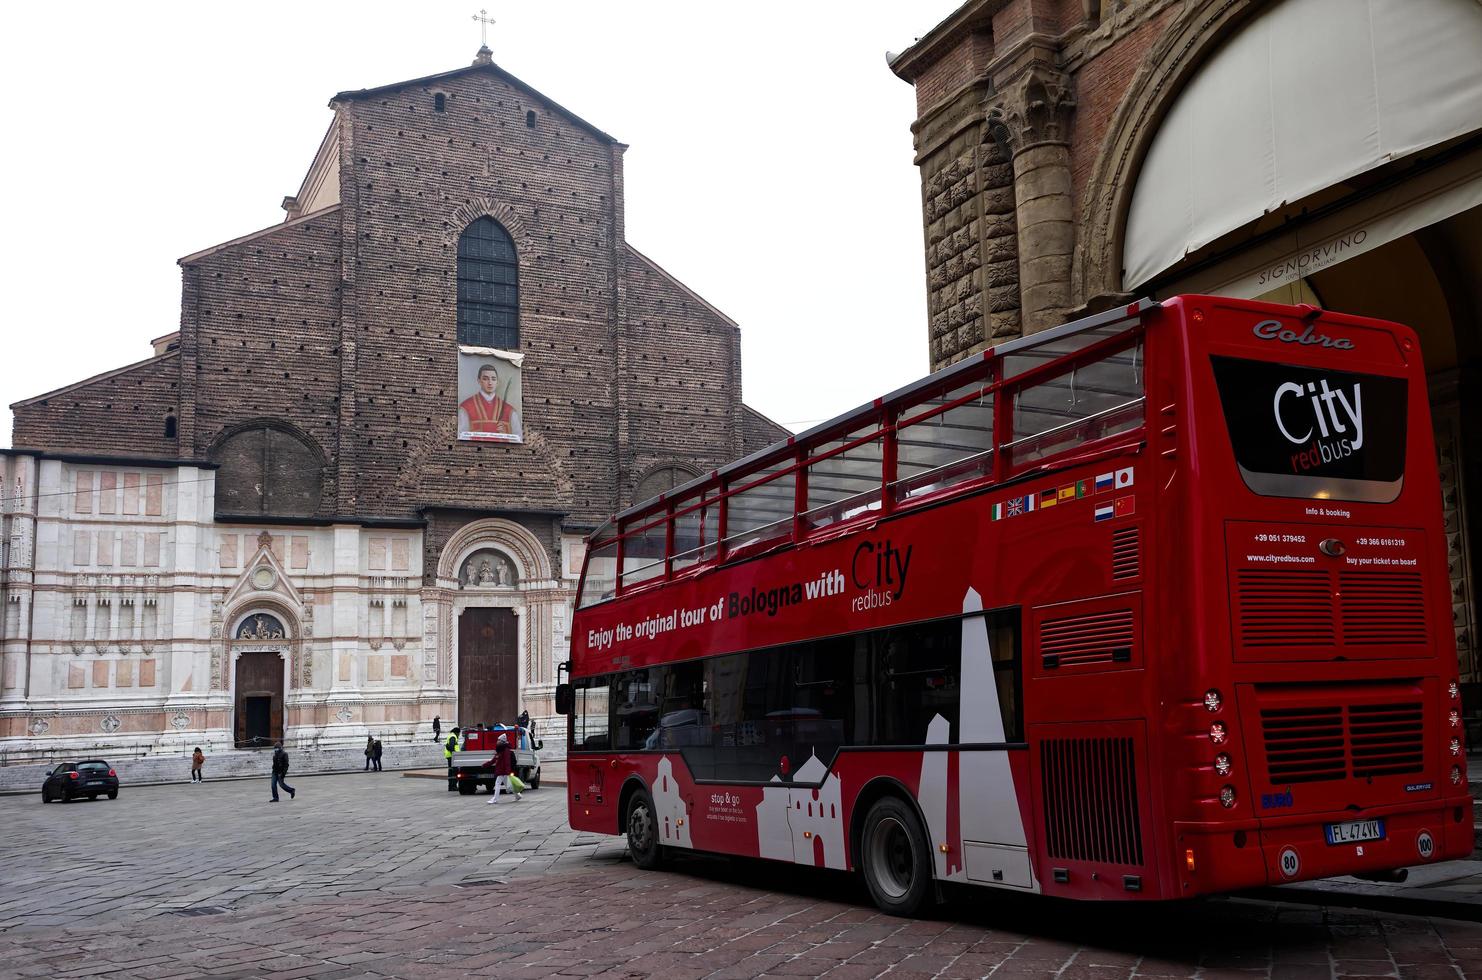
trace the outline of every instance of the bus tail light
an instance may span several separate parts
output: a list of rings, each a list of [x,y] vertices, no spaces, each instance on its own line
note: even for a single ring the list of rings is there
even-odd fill
[[[1228,753],[1221,752],[1214,758],[1214,768],[1217,774],[1223,777],[1228,777],[1233,768],[1231,758]]]
[[[1460,712],[1456,709],[1450,709],[1448,717],[1448,723],[1451,728],[1460,728]]]
[[[1461,752],[1461,741],[1459,737],[1452,737],[1449,742],[1449,751],[1452,756],[1460,756]]]
[[[1451,680],[1448,685],[1448,691],[1449,697],[1453,700],[1459,699],[1459,685],[1457,680]]]
[[[1209,732],[1210,740],[1217,745],[1222,744],[1227,740],[1228,732],[1225,722],[1219,721],[1212,722]]]
[[[1196,869],[1195,853],[1193,849],[1186,849],[1185,856],[1186,868],[1189,873],[1194,873]]]
[[[1230,785],[1224,785],[1219,792],[1219,800],[1222,806],[1228,809],[1233,807],[1236,803],[1236,792],[1234,787]]]
[[[1204,705],[1209,712],[1218,712],[1222,706],[1222,697],[1220,692],[1216,689],[1209,689],[1204,696]]]
[[[1452,765],[1450,772],[1450,780],[1453,785],[1460,785],[1462,782],[1462,771],[1460,765]]]

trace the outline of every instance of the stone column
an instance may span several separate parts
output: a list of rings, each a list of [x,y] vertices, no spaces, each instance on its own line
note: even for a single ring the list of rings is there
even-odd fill
[[[1075,105],[1066,75],[1036,63],[1012,78],[997,95],[988,113],[989,126],[1008,149],[1012,159],[1017,220],[1021,313],[1025,335],[1063,323],[1072,304],[1071,279],[1075,235],[1068,135],[1069,116]]]

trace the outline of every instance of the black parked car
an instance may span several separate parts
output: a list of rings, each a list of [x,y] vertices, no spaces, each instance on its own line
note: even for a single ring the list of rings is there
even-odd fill
[[[84,795],[90,800],[106,793],[109,799],[116,799],[119,791],[119,783],[116,772],[106,761],[94,759],[76,763],[61,763],[49,774],[43,784],[41,793],[43,804],[59,799],[65,803]]]

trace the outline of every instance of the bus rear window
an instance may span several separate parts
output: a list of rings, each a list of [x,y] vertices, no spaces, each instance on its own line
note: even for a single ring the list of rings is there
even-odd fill
[[[1390,502],[1397,498],[1403,484],[1407,417],[1407,383],[1405,379],[1227,357],[1212,356],[1213,369],[1233,449],[1244,482],[1257,495],[1374,502]]]

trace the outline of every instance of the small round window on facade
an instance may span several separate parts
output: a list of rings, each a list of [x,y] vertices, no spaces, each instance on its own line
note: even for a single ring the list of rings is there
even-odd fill
[[[445,112],[446,106],[446,94],[438,92],[434,94],[434,103],[433,107],[435,112],[440,113]]]

